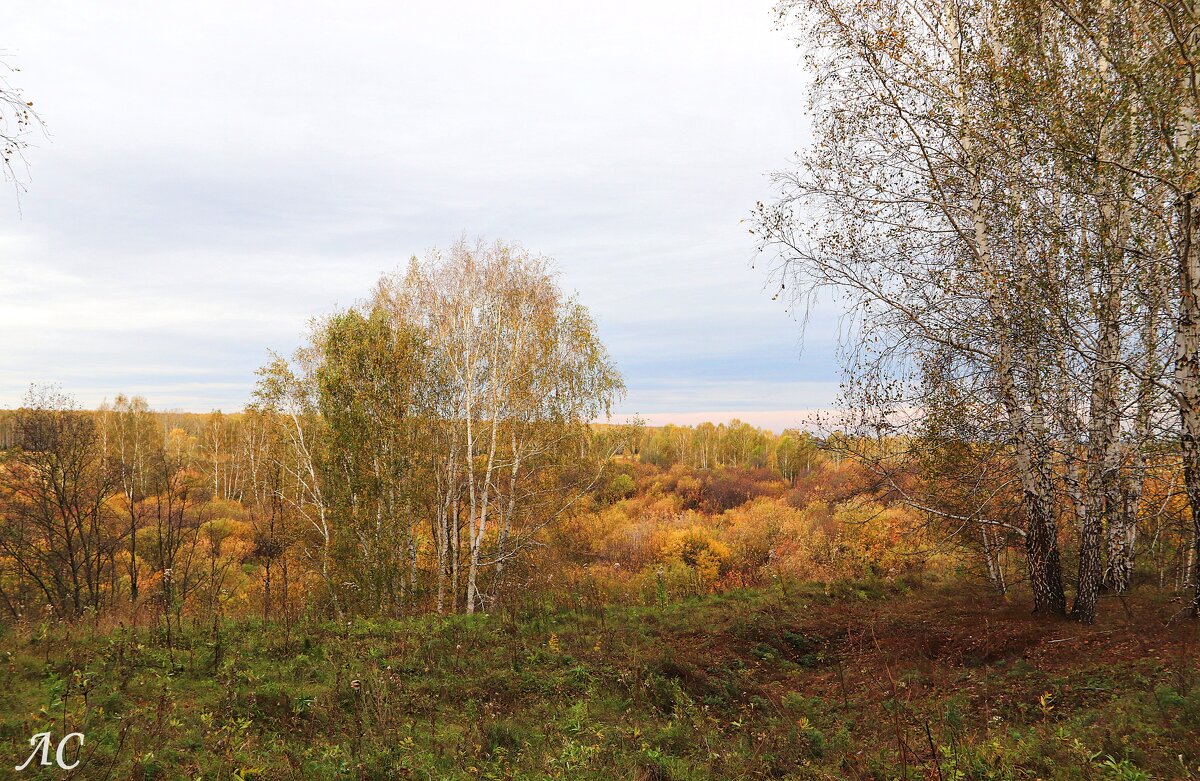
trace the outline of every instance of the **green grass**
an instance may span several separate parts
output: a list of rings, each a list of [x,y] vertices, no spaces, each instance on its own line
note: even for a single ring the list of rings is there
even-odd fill
[[[33,733],[82,731],[87,740],[75,779],[336,779],[712,779],[767,778],[1079,779],[1200,778],[1200,679],[1194,684],[1189,631],[1037,624],[1016,607],[979,608],[980,594],[961,595],[950,606],[898,593],[831,596],[818,586],[780,591],[743,590],[659,606],[573,612],[531,608],[484,616],[304,624],[285,634],[282,627],[247,621],[192,628],[172,651],[149,629],[95,633],[86,627],[21,628],[0,638],[0,749],[9,768],[24,761]],[[20,773],[24,778],[63,778],[62,770],[51,768]]]

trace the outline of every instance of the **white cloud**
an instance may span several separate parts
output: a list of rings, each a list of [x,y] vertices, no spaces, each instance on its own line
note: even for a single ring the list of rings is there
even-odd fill
[[[630,402],[680,410],[750,403],[785,409],[825,404],[824,386],[834,379],[832,316],[809,330],[810,349],[799,355],[798,326],[766,292],[742,218],[769,190],[765,172],[782,167],[804,140],[802,71],[795,48],[773,26],[772,1],[616,2],[597,7],[553,2],[265,3],[56,2],[26,3],[7,20],[2,47],[22,70],[16,78],[47,120],[51,136],[29,152],[33,179],[20,207],[0,208],[0,405],[16,404],[28,382],[57,381],[88,405],[121,391],[145,394],[156,405],[231,409],[246,400],[268,348],[287,352],[297,344],[309,318],[365,296],[378,274],[462,233],[512,239],[558,259],[562,284],[591,307],[630,386]]]

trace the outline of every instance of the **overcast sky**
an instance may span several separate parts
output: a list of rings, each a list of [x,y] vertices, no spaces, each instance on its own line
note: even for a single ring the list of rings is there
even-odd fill
[[[290,352],[301,340],[308,319],[364,297],[379,274],[460,236],[510,239],[557,260],[563,286],[590,307],[630,389],[619,411],[688,422],[698,413],[747,418],[776,428],[834,399],[836,318],[818,316],[801,347],[799,325],[770,297],[743,219],[771,191],[766,173],[785,167],[806,139],[801,56],[775,26],[770,0],[576,3],[560,2],[247,3],[203,2],[26,2],[10,7],[0,48],[21,72],[12,77],[44,117],[50,134],[31,150],[28,192],[0,207],[0,406],[16,406],[30,383],[57,383],[88,407],[121,392],[144,395],[155,408],[239,410],[270,350]]]

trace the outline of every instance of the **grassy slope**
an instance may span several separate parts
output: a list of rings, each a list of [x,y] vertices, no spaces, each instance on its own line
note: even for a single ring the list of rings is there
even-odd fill
[[[76,778],[570,778],[621,779],[845,778],[1060,779],[1200,778],[1200,679],[1197,675],[1195,626],[1184,620],[1162,625],[1177,606],[1139,601],[1128,614],[1112,601],[1097,627],[1034,621],[1021,606],[997,604],[975,591],[866,596],[850,588],[830,597],[816,586],[789,591],[740,591],[679,604],[589,612],[542,612],[295,628],[291,634],[255,623],[228,624],[215,644],[211,632],[197,629],[172,655],[147,630],[89,635],[86,629],[16,632],[0,639],[0,751],[8,768],[25,760],[29,736],[44,729],[85,731],[88,740]],[[23,778],[63,778],[60,770],[20,773]]]

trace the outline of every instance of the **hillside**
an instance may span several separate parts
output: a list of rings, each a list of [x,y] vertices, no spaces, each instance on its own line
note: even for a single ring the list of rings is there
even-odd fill
[[[1000,602],[948,581],[745,589],[649,606],[549,609],[533,601],[489,615],[280,626],[245,620],[191,628],[169,649],[146,629],[38,623],[9,632],[0,644],[6,683],[0,695],[0,746],[14,764],[28,756],[30,734],[81,731],[87,737],[74,778],[441,779],[710,779],[761,778],[1094,779],[1195,778],[1200,776],[1200,695],[1194,622],[1169,620],[1179,604],[1140,596],[1128,611],[1111,606],[1094,626],[1032,619],[1024,606]],[[61,778],[54,767],[21,773],[23,778]]]

